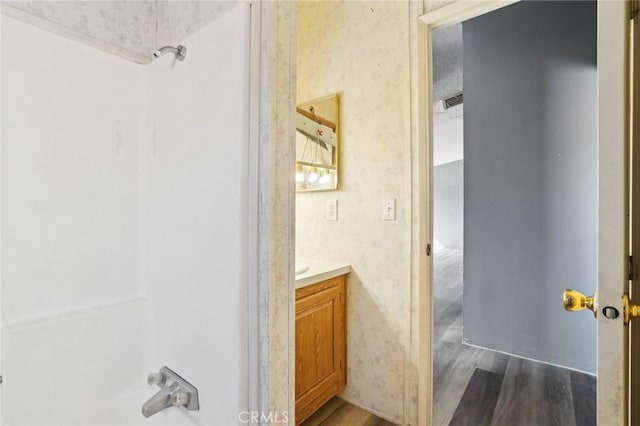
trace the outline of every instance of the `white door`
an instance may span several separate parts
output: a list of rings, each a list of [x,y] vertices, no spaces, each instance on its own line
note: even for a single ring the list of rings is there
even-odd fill
[[[613,307],[620,313],[624,313],[623,296],[628,290],[628,218],[627,129],[627,78],[628,14],[626,2],[599,1],[598,6],[598,199],[598,316],[597,320],[598,334],[598,351],[597,422],[602,425],[627,425],[628,374],[627,359],[628,349],[627,328],[624,324],[624,314],[615,318],[607,318],[603,312],[608,307]]]
[[[628,425],[629,421],[628,407],[634,400],[629,401],[629,328],[625,323],[625,317],[630,308],[625,306],[629,289],[629,166],[628,99],[629,15],[626,3],[601,1],[598,5],[598,149],[598,202],[598,286],[596,298],[584,298],[566,291],[564,301],[569,309],[586,307],[596,312],[598,332],[597,395],[597,423],[604,425]],[[635,360],[635,354],[630,355]]]
[[[223,11],[193,34],[178,41],[188,49],[183,63],[168,55],[142,66],[7,16],[2,15],[2,276],[2,425],[92,425],[195,424],[222,425],[237,424],[248,403],[247,366],[247,229],[249,210],[248,169],[250,6],[246,3],[227,4]],[[199,409],[191,412],[183,407],[168,407],[145,419],[140,409],[162,387],[147,384],[147,374],[157,372],[166,365],[199,390]]]

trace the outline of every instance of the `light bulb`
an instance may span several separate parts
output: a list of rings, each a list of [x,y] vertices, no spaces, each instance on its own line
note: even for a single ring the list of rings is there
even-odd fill
[[[297,180],[295,181],[300,183],[304,181],[304,174],[303,167],[300,165],[296,165],[296,172],[295,179]]]
[[[318,179],[319,175],[318,177],[317,169],[313,168],[308,178],[309,183],[315,183]]]
[[[326,173],[321,176],[320,175],[319,182],[320,184],[324,184],[328,183],[331,179],[331,176],[327,173]]]

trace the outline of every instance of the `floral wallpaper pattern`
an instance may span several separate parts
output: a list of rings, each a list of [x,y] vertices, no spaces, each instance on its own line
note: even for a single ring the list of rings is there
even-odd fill
[[[410,9],[410,2],[373,1],[369,2],[304,2],[298,4],[297,65],[297,103],[337,93],[340,98],[341,153],[340,186],[338,192],[299,193],[296,197],[296,254],[305,258],[348,260],[354,269],[348,279],[347,315],[348,341],[348,384],[341,397],[398,424],[405,424],[405,378],[410,349],[411,243],[411,194]],[[381,215],[382,199],[396,198],[396,221],[383,221]],[[324,205],[328,199],[338,199],[338,222],[324,221]]]

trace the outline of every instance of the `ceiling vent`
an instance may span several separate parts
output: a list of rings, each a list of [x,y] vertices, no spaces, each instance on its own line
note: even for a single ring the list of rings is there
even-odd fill
[[[444,99],[443,104],[445,110],[463,103],[463,94],[461,93],[457,95],[449,98]]]

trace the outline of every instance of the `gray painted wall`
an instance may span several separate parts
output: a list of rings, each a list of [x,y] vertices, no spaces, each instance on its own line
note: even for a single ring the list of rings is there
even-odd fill
[[[434,167],[434,238],[446,247],[462,250],[463,246],[463,202],[464,198],[463,187],[463,160],[459,160]]]
[[[596,323],[589,312],[566,313],[561,306],[561,293],[566,288],[574,288],[591,295],[596,285],[596,2],[532,2],[528,1],[464,22],[464,198],[464,340],[469,343],[589,372],[596,372]]]

